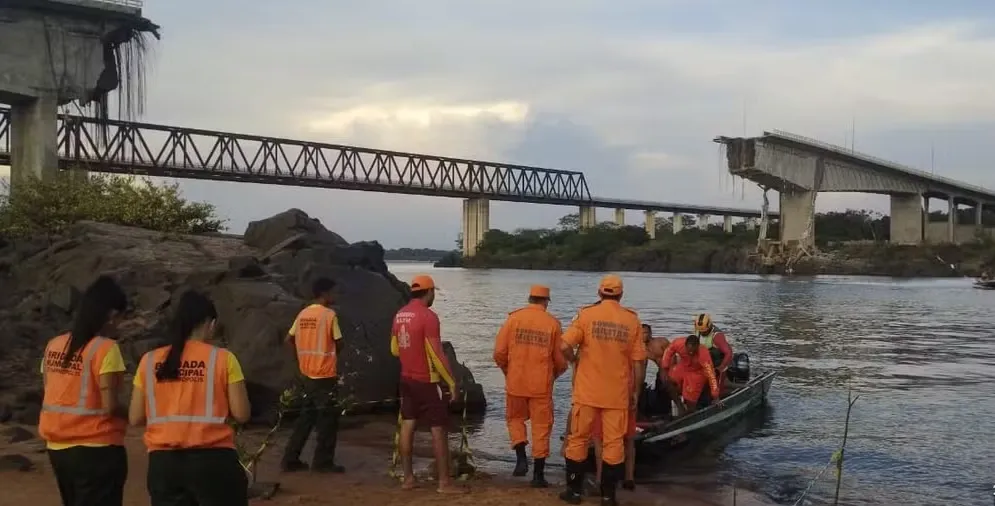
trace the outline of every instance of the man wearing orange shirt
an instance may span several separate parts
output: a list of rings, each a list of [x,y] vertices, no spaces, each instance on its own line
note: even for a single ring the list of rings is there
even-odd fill
[[[720,390],[710,354],[704,347],[700,345],[698,336],[693,334],[685,337],[674,339],[667,348],[662,361],[663,369],[663,377],[667,378],[674,399],[682,409],[682,414],[696,409],[706,383],[708,384],[712,398],[715,402],[720,403]],[[672,366],[674,355],[679,357],[677,364]]]
[[[576,356],[573,348],[578,346],[580,358],[576,366],[570,419],[565,451],[567,474],[567,489],[559,495],[560,499],[571,504],[580,504],[582,500],[585,468],[593,426],[596,419],[600,419],[603,439],[603,468],[601,486],[602,506],[613,506],[617,503],[615,498],[616,484],[623,476],[624,442],[630,409],[634,409],[638,404],[639,387],[645,374],[646,351],[642,336],[641,323],[636,312],[620,305],[623,289],[622,279],[614,275],[607,275],[602,279],[598,291],[601,301],[581,309],[562,338],[561,349],[567,362],[573,362]]]
[[[435,283],[429,275],[417,275],[410,283],[411,299],[395,316],[392,328],[391,353],[400,359],[401,367],[399,389],[401,400],[400,408],[402,421],[399,442],[399,451],[404,475],[402,489],[407,490],[413,489],[416,485],[412,467],[412,453],[415,428],[420,423],[430,428],[438,473],[437,492],[448,494],[466,492],[453,485],[449,470],[449,450],[447,438],[448,405],[458,398],[457,386],[442,347],[440,321],[435,312],[430,309],[435,299]],[[442,382],[447,385],[448,399],[444,396]]]
[[[533,487],[544,488],[549,485],[544,476],[545,459],[549,456],[551,431],[553,422],[552,399],[553,382],[568,368],[558,348],[562,332],[560,321],[547,312],[551,292],[547,286],[534,285],[529,292],[528,305],[511,313],[497,335],[493,358],[506,377],[506,417],[511,444],[516,453],[516,463],[513,476],[525,476],[528,471],[528,462],[525,449],[528,443],[525,421],[531,420],[533,441],[532,454],[534,460]]]

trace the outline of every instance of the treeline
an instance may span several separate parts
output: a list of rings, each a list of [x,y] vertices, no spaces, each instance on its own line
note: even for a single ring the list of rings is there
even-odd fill
[[[399,248],[397,249],[389,249],[385,251],[384,259],[388,261],[411,261],[434,262],[439,260],[451,253],[451,251],[425,248]]]

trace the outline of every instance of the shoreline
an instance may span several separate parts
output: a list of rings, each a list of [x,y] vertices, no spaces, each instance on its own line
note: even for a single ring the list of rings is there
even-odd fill
[[[469,488],[469,493],[461,496],[440,496],[434,492],[434,485],[422,478],[418,489],[408,492],[400,490],[399,483],[388,476],[394,428],[393,417],[368,415],[344,418],[336,460],[347,469],[343,475],[314,474],[306,472],[286,474],[279,471],[279,461],[290,427],[283,427],[259,460],[258,477],[260,484],[278,482],[280,487],[271,499],[252,499],[249,503],[279,506],[301,505],[365,504],[381,506],[418,506],[439,504],[477,506],[520,504],[547,506],[562,504],[556,497],[563,485],[562,468],[553,465],[547,477],[553,485],[546,489],[532,489],[527,479],[513,479],[499,461],[477,460],[478,471],[475,476],[460,483]],[[42,441],[34,438],[9,444],[6,434],[15,426],[34,435],[34,426],[0,424],[0,434],[5,434],[0,445],[0,459],[7,455],[23,455],[35,466],[33,470],[22,472],[0,468],[0,478],[18,482],[18,489],[6,492],[11,504],[58,505],[60,501]],[[639,486],[635,492],[619,491],[620,503],[634,506],[724,506],[732,504],[733,490],[728,485],[716,483],[705,493],[699,483],[685,485],[668,483]],[[129,429],[126,443],[129,459],[129,474],[125,489],[125,506],[137,506],[149,503],[145,488],[147,460],[140,430]],[[416,433],[414,468],[420,479],[432,464],[429,433]],[[736,505],[772,505],[757,494],[739,488],[736,492]],[[268,429],[253,427],[240,436],[240,441],[253,450]],[[302,455],[303,460],[309,460],[312,449],[310,442]],[[596,498],[589,498],[584,503],[596,503]]]

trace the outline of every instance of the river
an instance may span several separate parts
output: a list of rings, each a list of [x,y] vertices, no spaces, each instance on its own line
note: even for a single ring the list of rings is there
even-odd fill
[[[995,338],[992,329],[995,292],[972,289],[967,279],[912,280],[860,277],[785,278],[742,275],[685,275],[626,273],[623,303],[639,311],[644,322],[653,325],[655,335],[671,337],[689,332],[694,313],[707,310],[730,338],[735,350],[749,352],[753,369],[778,370],[767,409],[731,430],[729,436],[692,452],[678,453],[657,467],[640,469],[637,481],[648,484],[689,483],[704,487],[717,483],[731,483],[764,496],[775,504],[793,504],[838,448],[842,434],[849,389],[861,396],[853,407],[841,492],[841,504],[889,504],[910,506],[991,504],[995,474]],[[443,333],[485,389],[490,408],[471,438],[474,451],[505,472],[512,463],[504,420],[503,377],[491,360],[494,335],[508,312],[523,304],[530,283],[544,283],[552,288],[551,311],[567,325],[578,307],[595,300],[599,274],[575,272],[434,269],[425,264],[395,263],[390,269],[404,280],[419,272],[431,273],[440,289],[435,307],[442,319]],[[569,373],[555,383],[556,415],[552,453],[559,455],[559,437],[569,405]],[[835,489],[835,474],[830,468],[813,485],[805,504],[829,504]]]

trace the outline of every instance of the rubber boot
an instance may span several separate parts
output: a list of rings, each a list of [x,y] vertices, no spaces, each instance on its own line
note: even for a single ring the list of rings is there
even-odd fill
[[[547,488],[549,485],[544,476],[545,458],[535,458],[534,463],[533,478],[530,485],[534,488]]]
[[[559,498],[563,501],[569,504],[578,505],[582,503],[584,478],[584,463],[565,459],[566,469],[566,482],[567,488],[559,494]]]
[[[524,443],[519,443],[514,447],[516,454],[516,465],[513,472],[513,476],[518,477],[526,476],[528,472],[528,461],[525,449],[527,445]]]
[[[601,493],[601,506],[617,506],[616,491],[618,481],[620,477],[624,475],[624,464],[612,465],[603,462],[602,472]]]

